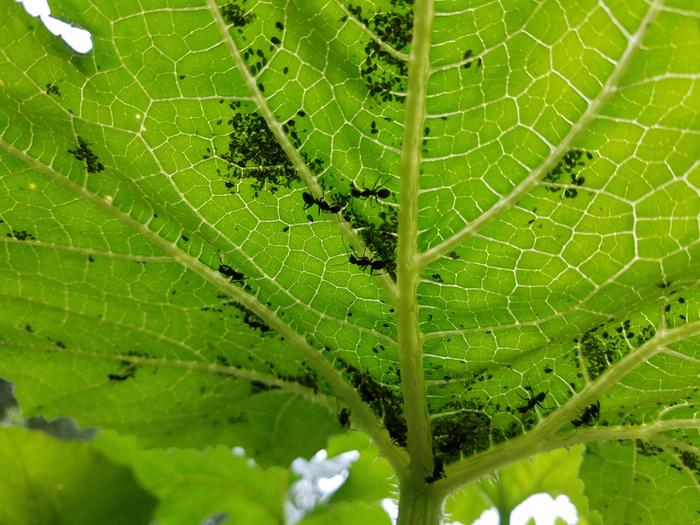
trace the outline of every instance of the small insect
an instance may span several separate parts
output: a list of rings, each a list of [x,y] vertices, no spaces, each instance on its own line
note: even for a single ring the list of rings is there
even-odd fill
[[[342,428],[349,428],[350,424],[350,411],[346,408],[342,408],[338,414],[338,419],[339,423]]]
[[[224,264],[220,264],[218,271],[223,275],[230,278],[231,282],[242,282],[244,277],[243,273],[235,271],[229,266]]]
[[[523,399],[527,401],[527,404],[523,406],[518,408],[518,411],[523,414],[531,410],[536,406],[539,406],[540,408],[544,408],[541,403],[546,397],[546,392],[541,392],[529,398],[524,398],[520,396]]]
[[[583,425],[587,425],[599,419],[600,415],[600,403],[598,400],[596,403],[586,406],[580,418],[571,422],[575,427]]]
[[[361,269],[364,270],[368,268],[370,269],[370,274],[373,274],[373,271],[386,270],[388,265],[386,261],[373,259],[367,256],[357,257],[352,253],[349,257],[349,262],[357,266]]]
[[[378,198],[384,199],[388,198],[391,194],[390,190],[386,188],[378,188],[379,181],[371,188],[364,187],[361,189],[353,185],[351,187],[351,193],[352,197],[357,198],[372,198],[375,200]]]
[[[318,205],[319,212],[336,213],[340,212],[344,207],[326,202],[323,198],[316,198],[308,192],[304,192],[302,196],[305,203],[304,210],[308,209],[314,205]]]
[[[444,465],[441,459],[435,457],[434,461],[434,465],[433,472],[429,475],[424,478],[425,482],[431,484],[437,481],[446,477],[444,473]]]

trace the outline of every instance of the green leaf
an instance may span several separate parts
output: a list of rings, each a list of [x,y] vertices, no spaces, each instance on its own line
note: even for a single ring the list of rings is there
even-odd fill
[[[262,465],[287,465],[296,455],[308,456],[348,425],[364,432],[391,466],[400,484],[400,525],[414,519],[433,524],[446,494],[536,453],[583,443],[600,452],[597,465],[613,480],[629,479],[622,496],[631,509],[645,489],[637,468],[650,478],[669,477],[690,513],[700,510],[697,470],[700,355],[700,65],[700,12],[694,0],[553,1],[510,0],[464,4],[450,0],[308,1],[128,0],[123,2],[56,0],[55,14],[91,31],[95,47],[91,54],[75,54],[12,2],[6,2],[0,47],[0,376],[11,380],[26,416],[73,416],[80,424],[136,435],[142,447],[244,446]],[[683,522],[686,512],[656,502],[633,515],[648,523]],[[595,511],[618,505],[612,491],[590,492]],[[664,451],[634,463],[638,440]]]
[[[606,523],[657,523],[664,519],[681,523],[697,523],[699,514],[694,502],[698,496],[697,481],[700,471],[700,456],[697,449],[677,448],[669,441],[662,446],[653,442],[638,440],[633,443],[607,443],[589,448],[582,466],[581,475],[586,482],[586,492],[592,504],[601,511]]]
[[[202,522],[206,517],[224,513],[228,515],[226,524],[280,524],[284,522],[283,503],[287,488],[287,471],[276,467],[264,470],[257,466],[250,465],[245,457],[233,455],[231,451],[222,447],[210,448],[202,451],[179,449],[162,450],[158,449],[146,450],[140,448],[135,440],[119,436],[113,433],[103,432],[96,438],[95,446],[114,461],[129,465],[140,483],[159,499],[155,519],[161,525],[188,525]]]
[[[0,493],[2,497],[0,508],[0,524],[48,524],[93,525],[97,523],[109,525],[127,525],[147,524],[155,509],[156,501],[136,480],[130,470],[107,459],[88,443],[58,440],[40,432],[18,428],[0,427],[0,462],[3,474],[0,480]]]
[[[465,524],[470,524],[477,520],[485,511],[494,507],[494,503],[492,502],[481,488],[480,483],[474,483],[460,489],[452,494],[447,500],[445,506],[445,512],[450,520]],[[506,514],[509,518],[511,514]]]
[[[330,498],[329,503],[348,502],[360,500],[370,503],[377,503],[386,498],[396,497],[396,481],[391,467],[384,458],[380,457],[379,452],[363,434],[358,432],[352,432],[347,434],[331,438],[326,448],[329,458],[351,450],[357,450],[360,454],[358,459],[350,466],[348,479]]]
[[[370,525],[390,525],[391,521],[388,515],[381,507],[364,502],[360,501],[352,503],[346,502],[336,504],[316,512],[299,522],[300,525],[351,525],[357,523],[360,519],[363,524]]]
[[[499,471],[492,477],[467,486],[449,499],[445,511],[455,520],[470,524],[486,509],[495,507],[501,516],[509,517],[515,508],[532,495],[544,492],[555,498],[560,495],[566,495],[577,508],[580,524],[600,523],[599,516],[589,514],[588,501],[584,493],[584,484],[579,478],[579,470],[582,459],[583,447],[579,446],[569,449],[561,449],[539,454],[533,458],[520,461],[507,466]]]

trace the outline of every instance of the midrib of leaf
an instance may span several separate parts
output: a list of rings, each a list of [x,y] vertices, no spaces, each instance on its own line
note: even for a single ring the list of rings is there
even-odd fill
[[[550,154],[509,194],[477,218],[450,237],[422,253],[419,258],[419,265],[423,267],[459,246],[463,241],[479,232],[514,206],[525,195],[538,184],[546,174],[575,143],[597,116],[610,98],[616,91],[635,55],[648,29],[662,6],[662,0],[653,0],[634,34],[628,34],[622,25],[617,23],[618,28],[627,36],[627,45],[611,74],[596,97],[590,100],[586,109],[557,146],[550,144]],[[612,12],[606,11],[612,21],[616,20]],[[545,137],[539,137],[546,142]]]
[[[269,106],[265,97],[258,87],[255,78],[251,75],[235,41],[228,32],[228,27],[219,10],[216,0],[207,0],[207,7],[238,71],[247,88],[256,107],[265,121],[270,131],[313,196],[318,199],[324,197],[324,191],[304,161],[300,154],[287,137],[282,127]],[[357,253],[364,254],[369,253],[368,249],[352,227],[346,222],[340,219],[334,214],[331,220],[335,221],[341,233]],[[387,273],[377,274],[377,276],[389,297],[390,301],[394,302],[396,295],[396,286]]]
[[[11,144],[0,140],[0,148],[32,168],[44,174],[67,190],[116,218],[141,236],[160,248],[176,262],[198,275],[260,317],[288,343],[300,356],[308,361],[330,385],[352,411],[354,423],[372,439],[398,474],[405,472],[407,462],[403,452],[392,444],[385,430],[373,412],[361,399],[359,395],[330,363],[298,333],[273,312],[260,303],[257,298],[244,292],[242,289],[231,283],[212,268],[184,252],[174,244],[163,238],[143,224],[111,204],[111,200],[102,198]]]
[[[422,341],[418,319],[417,287],[419,279],[420,268],[417,263],[418,213],[418,201],[421,160],[421,147],[426,109],[427,86],[430,73],[429,57],[431,44],[431,32],[434,13],[433,0],[417,0],[414,6],[411,49],[409,62],[405,119],[400,162],[398,250],[397,261],[397,304],[396,308],[401,384],[405,406],[404,413],[407,423],[407,447],[411,462],[411,472],[417,480],[433,471],[432,437],[423,364]]]
[[[559,441],[553,441],[537,450],[541,451],[556,448],[573,446],[579,444],[629,439],[653,440],[658,443],[664,443],[671,446],[697,453],[697,448],[667,437],[659,437],[660,433],[673,430],[692,429],[700,429],[700,422],[692,419],[674,419],[657,421],[647,424],[627,426],[623,425],[591,429],[580,431],[570,438]]]

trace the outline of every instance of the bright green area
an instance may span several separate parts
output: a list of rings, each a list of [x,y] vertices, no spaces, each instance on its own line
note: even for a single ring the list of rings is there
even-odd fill
[[[431,430],[434,457],[444,462],[447,476],[423,462],[403,485],[415,496],[467,476],[491,450],[503,460],[520,460],[552,444],[591,442],[579,472],[577,459],[561,451],[566,479],[535,475],[529,469],[545,459],[502,467],[503,483],[486,497],[463,494],[460,511],[471,517],[486,501],[508,509],[530,490],[560,491],[575,499],[590,522],[583,493],[606,523],[693,523],[700,511],[700,12],[693,0],[435,2],[425,99],[408,106],[411,6],[423,10],[429,1],[70,1],[52,3],[55,14],[91,31],[94,52],[79,56],[8,0],[0,33],[0,377],[12,381],[24,415],[73,416],[83,426],[95,426],[135,437],[120,446],[138,479],[160,500],[163,523],[190,510],[216,512],[212,497],[233,509],[248,499],[252,520],[279,520],[284,474],[273,469],[327,445],[335,452],[367,446],[335,437],[345,425],[365,431],[406,465],[402,417],[420,415]],[[427,108],[421,124],[417,223],[413,234],[419,253],[435,253],[419,274],[415,300],[402,311],[416,314],[423,355],[399,343],[396,296],[412,302],[413,289],[396,290],[395,271],[402,136],[416,108]],[[365,513],[369,522],[385,520],[377,503],[389,493],[390,466],[368,449],[353,468],[353,477],[308,523],[338,522]],[[398,362],[423,364],[427,399],[406,407],[422,375],[402,385]],[[267,470],[250,469],[224,447],[242,446]],[[160,481],[197,472],[208,479],[171,485]],[[507,449],[520,435],[532,450]],[[234,478],[250,479],[250,494]],[[339,376],[359,394],[338,387]]]

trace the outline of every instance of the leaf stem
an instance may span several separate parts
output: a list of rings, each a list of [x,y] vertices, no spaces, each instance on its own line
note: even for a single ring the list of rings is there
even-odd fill
[[[399,229],[397,268],[397,323],[402,392],[405,400],[405,415],[408,427],[408,447],[412,473],[420,479],[432,471],[433,460],[432,453],[431,429],[427,405],[425,380],[423,369],[422,340],[419,329],[417,295],[419,269],[416,264],[418,229],[418,197],[421,160],[421,146],[426,109],[427,87],[430,72],[429,57],[431,42],[431,29],[434,13],[433,0],[417,0],[414,6],[414,16],[410,57],[408,67],[408,90],[400,166]]]
[[[641,439],[648,440],[653,438],[663,432],[671,430],[694,429],[700,430],[700,420],[694,419],[676,419],[674,420],[665,420],[659,421],[649,424],[592,428],[578,431],[573,435],[559,440],[551,440],[547,442],[545,446],[541,447],[537,452],[541,452],[557,448],[566,447],[593,442],[635,439]]]
[[[409,481],[408,480],[400,484],[399,511],[397,525],[437,525],[441,522],[442,506],[444,495],[432,490],[430,486],[427,486],[423,483],[417,483],[413,480]]]

